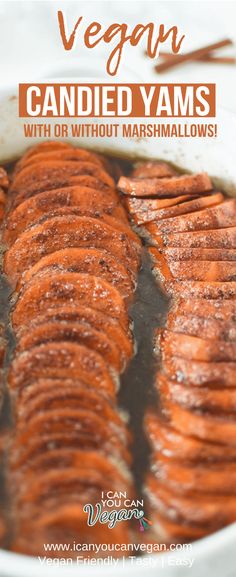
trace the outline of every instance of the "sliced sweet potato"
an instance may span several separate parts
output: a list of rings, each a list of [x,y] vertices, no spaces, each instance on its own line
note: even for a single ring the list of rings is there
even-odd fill
[[[151,200],[143,199],[127,198],[126,203],[128,208],[131,206],[130,212],[132,213],[132,202],[135,208],[135,202],[140,203],[132,217],[136,224],[142,224],[153,221],[158,222],[163,219],[169,219],[181,215],[185,215],[192,212],[199,211],[204,208],[220,204],[224,198],[222,193],[215,193],[211,195],[200,197],[186,196],[188,195],[169,199],[157,200],[155,199]],[[157,204],[157,203],[166,202],[166,206],[162,206]],[[150,203],[150,207],[146,209],[146,203]],[[155,208],[155,203],[156,203],[156,209]]]
[[[222,282],[212,281],[171,281],[165,283],[166,290],[177,297],[179,296],[184,298],[205,299],[231,299],[235,300],[236,294],[236,281]]]
[[[159,417],[153,410],[149,410],[146,415],[145,420],[146,435],[153,450],[160,452],[167,457],[181,461],[187,461],[199,463],[204,461],[211,462],[215,462],[236,461],[236,447],[209,442],[196,437],[195,434],[191,435],[182,427],[182,432],[172,427],[170,423]],[[195,389],[193,393],[201,390]]]
[[[103,490],[103,486],[108,489],[108,482],[111,482],[111,478],[104,479],[104,472],[92,467],[83,467],[82,462],[81,465],[74,468],[65,468],[60,470],[60,475],[58,475],[56,469],[43,472],[38,479],[36,477],[33,481],[31,477],[25,479],[24,487],[20,487],[17,497],[18,506],[21,503],[23,507],[27,504],[28,511],[31,503],[34,508],[37,504],[39,508],[38,514],[43,509],[47,510],[46,503],[50,504],[46,501],[51,497],[56,496],[59,501],[66,496],[68,502],[72,498],[74,502],[81,504],[86,503],[85,494],[91,493],[91,500],[98,499],[99,494]],[[74,497],[77,496],[76,502]],[[116,482],[114,478],[114,486]],[[125,484],[125,479],[122,484]]]
[[[78,207],[81,211],[81,215],[96,216],[100,216],[104,213],[112,214],[119,205],[119,199],[115,192],[111,190],[108,196],[104,192],[81,186],[67,187],[44,192],[30,198],[19,204],[17,208],[9,213],[6,219],[5,229],[3,235],[4,242],[11,245],[21,232],[36,222],[47,213],[51,211],[56,210],[63,207],[70,206]],[[124,211],[119,213],[125,215]]]
[[[21,440],[25,445],[28,444],[29,439],[33,438],[37,439],[40,435],[55,434],[60,433],[61,429],[69,433],[80,429],[81,437],[81,448],[86,449],[86,436],[88,439],[88,449],[95,436],[96,447],[99,447],[98,443],[104,446],[110,447],[111,455],[114,451],[114,456],[118,459],[120,458],[125,461],[129,459],[129,454],[123,440],[118,436],[113,428],[112,424],[106,423],[103,418],[95,412],[88,409],[74,408],[61,408],[54,410],[47,411],[34,416],[34,419],[19,431]],[[16,472],[17,476],[20,474],[20,470]]]
[[[220,261],[236,261],[236,252],[234,249],[214,248],[216,249],[206,248],[194,248],[190,249],[186,248],[165,248],[164,252],[167,262],[172,261]]]
[[[20,338],[28,333],[29,327],[33,329],[34,327],[54,320],[62,322],[84,323],[86,328],[87,325],[95,328],[96,330],[104,332],[116,345],[122,358],[124,363],[133,355],[133,343],[131,335],[129,331],[124,331],[118,321],[114,318],[90,307],[78,303],[76,306],[69,304],[68,306],[64,305],[51,310],[47,310],[41,315],[37,315],[33,322],[28,325],[25,318],[23,323],[18,326],[14,325],[18,338]]]
[[[114,343],[103,333],[83,324],[68,322],[53,321],[42,324],[30,330],[30,332],[19,340],[17,345],[16,352],[23,352],[43,343],[51,342],[70,341],[81,344],[99,353],[109,365],[114,368],[117,372],[121,372],[125,368],[121,357],[119,351]]]
[[[112,214],[96,214],[92,213],[91,215],[84,214],[86,216],[102,220],[114,229],[124,233],[128,238],[135,243],[139,243],[139,239],[134,231],[133,231],[128,222],[123,219],[124,214],[124,210],[122,206],[117,206],[114,210]],[[54,218],[62,216],[85,216],[81,212],[80,208],[72,206],[68,207],[58,208],[55,210],[46,213],[35,223],[35,227],[36,226]]]
[[[236,362],[222,362],[220,363],[214,362],[194,361],[172,356],[165,355],[165,358],[163,362],[163,368],[168,377],[174,381],[188,385],[198,386],[207,385],[207,384],[221,386],[232,387],[236,386]]]
[[[158,376],[156,384],[158,392],[161,397],[169,398],[172,402],[180,405],[187,409],[195,409],[205,411],[231,414],[236,412],[236,392],[234,388],[215,388],[211,386],[207,387],[191,387],[166,379],[161,375]]]
[[[117,194],[115,190],[97,178],[90,175],[86,175],[73,176],[67,177],[63,183],[63,187],[55,187],[55,190],[62,190],[62,188],[79,187],[88,188],[101,191],[109,196],[113,194]],[[36,190],[25,194],[24,192],[9,196],[10,203],[8,208],[12,211],[16,208],[22,203],[26,201],[27,199],[36,197],[43,193]],[[49,190],[46,189],[44,192],[52,192],[53,188],[49,188]]]
[[[159,482],[168,488],[180,494],[184,495],[196,491],[200,493],[213,493],[219,495],[236,494],[236,463],[228,463],[223,468],[222,464],[212,464],[207,463],[198,465],[178,463],[159,454],[156,466],[152,466],[152,472],[157,475]]]
[[[18,290],[32,279],[36,274],[40,276],[50,270],[85,273],[103,278],[116,287],[124,298],[128,298],[134,292],[135,285],[123,264],[119,262],[112,254],[105,250],[94,249],[68,248],[50,254],[39,261],[32,267],[25,271],[22,278],[18,284],[17,289]]]
[[[169,417],[171,425],[178,431],[183,434],[193,436],[213,443],[217,443],[221,444],[221,451],[224,452],[225,444],[236,448],[236,425],[234,416],[230,415],[214,415],[210,413],[190,410],[185,409],[176,403],[173,403],[166,399],[162,399],[162,402]]]
[[[204,525],[208,527],[208,531],[221,527],[235,521],[236,517],[236,504],[234,495],[218,495],[208,493],[204,494],[200,494],[197,490],[190,495],[182,496],[164,486],[152,475],[148,479],[148,493],[150,493],[154,507],[157,507],[159,512],[164,515],[172,521],[192,523],[195,527]]]
[[[16,172],[20,169],[20,168],[29,158],[33,158],[35,155],[43,153],[64,150],[69,150],[73,147],[68,143],[67,143],[60,141],[44,141],[28,149],[16,164],[15,168]]]
[[[11,389],[19,391],[38,378],[77,378],[94,387],[99,388],[110,397],[114,398],[115,388],[114,378],[112,378],[107,365],[100,355],[84,346],[76,343],[61,342],[59,343],[48,343],[35,347],[28,351],[18,354],[12,363],[9,373],[9,385]]]
[[[101,391],[93,389],[81,382],[67,379],[66,380],[50,379],[40,379],[23,390],[16,400],[16,409],[17,427],[21,426],[21,421],[24,424],[34,418],[35,414],[63,407],[80,408],[88,409],[103,417],[105,421],[119,428],[121,433],[123,428],[128,439],[129,435],[123,420],[117,410],[116,406],[112,405],[106,398],[101,395]]]
[[[22,445],[22,440],[20,432],[11,445],[11,449],[9,453],[9,464],[12,470],[14,468],[18,470],[24,467],[28,467],[28,463],[35,458],[42,454],[46,454],[46,453],[56,449],[70,449],[82,447],[82,443],[86,443],[86,450],[98,450],[96,436],[88,438],[86,435],[82,438],[81,431],[79,429],[69,432],[61,430],[60,433],[55,433],[28,438],[27,445]],[[99,453],[103,454],[107,454],[107,447],[101,445]]]
[[[51,469],[64,469],[66,466],[81,469],[87,469],[88,471],[94,468],[102,475],[106,474],[106,481],[110,478],[110,483],[113,484],[114,479],[118,479],[121,484],[125,483],[130,484],[130,477],[124,472],[119,470],[115,463],[114,463],[102,454],[91,450],[81,450],[78,448],[64,449],[66,448],[60,448],[34,457],[33,464],[33,470],[31,471],[32,460],[30,463],[25,463],[24,473],[28,468],[27,475],[34,474],[37,468],[41,473]]]
[[[139,264],[141,245],[137,239],[137,243],[131,242],[124,233],[117,230],[107,224],[96,219],[86,217],[70,216],[62,217],[56,217],[21,234],[9,250],[5,253],[4,262],[4,271],[12,284],[17,281],[24,271],[31,266],[36,263],[44,256],[66,247],[94,248],[105,249],[109,248],[109,252],[119,259],[128,269],[136,274]]]
[[[79,162],[73,161],[59,161],[44,161],[35,165],[24,168],[16,176],[12,182],[10,192],[11,194],[22,193],[27,196],[35,192],[40,192],[61,187],[67,182],[68,177],[84,175],[90,175],[102,181],[107,186],[114,189],[114,180],[99,166],[90,162],[83,161]]]
[[[164,287],[165,287],[165,283],[168,281],[173,281],[175,277],[172,275],[171,268],[170,264],[168,264],[165,258],[164,254],[163,254],[155,247],[150,247],[149,249],[148,247],[148,252],[151,258],[152,266],[152,270],[155,276],[162,282]]]
[[[93,308],[100,310],[109,316],[115,317],[126,330],[129,325],[129,321],[125,304],[118,290],[105,280],[95,276],[83,273],[54,272],[50,271],[48,275],[44,275],[43,278],[33,277],[31,283],[27,284],[20,296],[12,313],[13,326],[18,326],[28,322],[44,312],[62,305],[73,303],[74,305],[79,304],[84,304]]]
[[[201,262],[192,262],[170,261],[167,266],[173,278],[177,279],[180,281],[184,280],[207,281],[236,281],[236,263],[232,261],[215,261],[211,262],[202,260]],[[157,264],[157,268],[159,268],[158,263]]]
[[[150,247],[148,251],[150,255],[153,265],[152,269],[155,275],[164,283],[164,287],[175,292],[177,283],[183,288],[183,294],[189,290],[191,295],[198,291],[201,298],[201,290],[203,290],[203,296],[212,290],[213,293],[219,289],[219,299],[220,297],[221,282],[225,296],[227,293],[225,283],[230,281],[230,287],[227,288],[233,291],[233,283],[236,279],[236,266],[234,262],[228,261],[213,261],[212,263],[207,261],[195,262],[170,261],[167,263],[165,256],[155,247]],[[175,281],[172,289],[171,281]],[[180,281],[193,281],[190,283]],[[195,281],[204,281],[202,282],[193,282]],[[211,298],[217,298],[213,296]],[[204,290],[206,286],[206,291]]]
[[[160,349],[164,359],[167,356],[178,356],[189,360],[209,362],[214,361],[220,362],[221,361],[235,361],[236,357],[236,343],[232,342],[227,342],[223,340],[215,340],[205,339],[189,335],[177,333],[164,329],[160,329],[154,333],[154,351]]]
[[[236,199],[232,199],[220,203],[216,206],[206,208],[192,213],[184,214],[170,218],[161,219],[146,226],[151,234],[183,232],[190,231],[224,228],[228,228],[236,225]]]
[[[171,165],[161,161],[146,161],[148,162],[138,163],[133,169],[130,176],[133,178],[154,178],[154,177],[158,178],[176,176],[176,171]]]
[[[206,339],[211,339],[231,341],[236,341],[236,326],[234,321],[224,321],[219,319],[207,318],[195,315],[191,316],[190,314],[186,316],[180,314],[178,315],[169,313],[167,321],[167,328],[175,332],[182,333]]]
[[[175,176],[171,178],[131,178],[123,176],[118,180],[118,187],[124,194],[132,196],[143,197],[153,196],[161,198],[168,196],[177,196],[187,194],[203,194],[211,191],[213,187],[210,179],[206,172],[199,174]]]
[[[220,301],[215,300],[207,299],[209,300],[201,299],[180,299],[177,303],[173,310],[174,311],[179,314],[188,314],[192,315],[195,314],[207,318],[211,318],[218,319],[224,321],[230,320],[235,321],[236,319],[236,303],[232,300],[218,300]]]
[[[193,248],[215,248],[232,249],[236,248],[236,227],[227,228],[203,231],[182,232],[159,235],[157,235],[157,239],[153,236],[153,240],[159,243],[161,242],[164,246],[180,247]]]
[[[149,220],[149,213],[158,214],[159,211],[165,210],[175,206],[181,205],[186,202],[187,199],[191,199],[194,197],[190,196],[183,195],[178,197],[158,199],[154,198],[140,198],[130,197],[124,198],[124,203],[128,210],[132,214],[133,218],[136,214],[136,216],[145,219],[145,214],[147,217]]]
[[[38,152],[24,160],[24,162],[22,162],[20,168],[18,165],[15,175],[30,166],[34,166],[39,163],[47,161],[75,161],[90,162],[104,168],[104,165],[100,157],[94,153],[87,150],[78,148],[69,147],[61,149],[54,150],[50,150]]]

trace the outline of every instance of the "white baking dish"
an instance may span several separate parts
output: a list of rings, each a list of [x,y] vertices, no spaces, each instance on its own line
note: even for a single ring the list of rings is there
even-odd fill
[[[235,573],[236,557],[235,553],[236,531],[236,523],[211,536],[193,544],[193,551],[187,553],[180,551],[170,554],[148,555],[150,564],[146,567],[132,564],[129,560],[125,560],[124,564],[120,561],[116,567],[108,566],[99,567],[73,566],[51,566],[41,565],[37,559],[0,551],[0,577],[38,577],[59,576],[68,577],[78,575],[82,577],[112,577],[143,576],[144,570],[151,576],[158,575],[165,577],[183,577],[185,573],[194,577],[233,577]],[[208,171],[216,184],[223,185],[225,190],[234,194],[236,190],[236,164],[234,156],[233,141],[236,130],[236,119],[234,115],[221,110],[217,117],[219,135],[217,139],[135,139],[103,138],[72,140],[75,145],[101,149],[108,152],[143,157],[163,158],[176,164],[184,169],[196,171]],[[0,162],[10,161],[19,156],[30,146],[35,143],[38,139],[24,139],[23,128],[24,119],[18,119],[18,112],[17,89],[9,87],[0,90]],[[184,560],[190,557],[195,558],[191,570],[184,565]],[[76,81],[73,77],[65,81]],[[148,122],[156,122],[153,118]]]

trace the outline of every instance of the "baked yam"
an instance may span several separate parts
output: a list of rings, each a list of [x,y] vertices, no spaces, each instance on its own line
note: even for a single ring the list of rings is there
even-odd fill
[[[17,291],[23,286],[28,283],[37,275],[41,276],[45,273],[52,271],[65,272],[73,272],[91,274],[105,280],[116,287],[124,298],[129,298],[135,290],[135,284],[128,273],[124,265],[120,262],[111,254],[105,250],[82,248],[69,248],[57,251],[42,258],[33,266],[26,270],[18,284]]]
[[[99,389],[110,397],[114,399],[115,387],[115,373],[113,379],[108,366],[103,359],[100,354],[87,348],[83,345],[75,343],[62,342],[58,343],[53,342],[40,345],[17,355],[11,365],[9,373],[9,386],[11,390],[19,391],[34,381],[39,378],[73,378],[81,380],[86,384]]]
[[[14,327],[19,326],[34,319],[39,315],[50,309],[54,309],[60,306],[73,303],[75,305],[79,304],[89,306],[117,319],[124,329],[128,329],[129,324],[129,320],[126,307],[120,294],[116,288],[101,278],[91,275],[83,273],[69,273],[65,272],[49,271],[49,274],[40,278],[37,276],[32,279],[31,283],[27,284],[22,293],[20,294],[12,313],[12,322]]]
[[[124,194],[139,197],[153,197],[161,198],[169,196],[174,196],[194,194],[203,194],[211,191],[213,187],[210,179],[207,173],[175,176],[171,178],[131,178],[123,176],[119,179],[117,186]]]
[[[109,246],[109,252],[119,259],[135,277],[139,265],[141,245],[140,241],[132,242],[124,233],[117,230],[107,224],[96,219],[85,217],[71,216],[61,217],[53,218],[21,234],[9,250],[5,253],[4,260],[4,271],[9,280],[12,284],[16,283],[25,270],[36,263],[43,257],[56,251],[67,247],[71,247],[107,249]]]

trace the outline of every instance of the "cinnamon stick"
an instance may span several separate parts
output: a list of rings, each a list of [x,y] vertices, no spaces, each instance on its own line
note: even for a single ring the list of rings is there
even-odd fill
[[[216,56],[212,53],[210,52],[204,56],[195,58],[194,60],[198,60],[198,61],[215,63],[224,64],[234,64],[236,63],[236,59],[235,57],[227,56]],[[160,56],[165,60],[173,57],[173,53],[165,52],[160,52]],[[180,55],[176,54],[174,57],[178,59]]]
[[[206,56],[210,51],[218,49],[233,44],[232,40],[228,39],[225,39],[220,41],[189,52],[184,54],[174,55],[174,54],[169,58],[163,62],[155,66],[155,70],[158,72],[163,72],[169,69],[177,66],[182,63],[190,61]]]

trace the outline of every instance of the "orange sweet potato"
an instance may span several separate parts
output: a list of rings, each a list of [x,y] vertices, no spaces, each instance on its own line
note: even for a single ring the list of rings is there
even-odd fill
[[[223,340],[204,339],[199,337],[173,332],[166,329],[159,329],[154,334],[154,350],[158,350],[159,346],[164,359],[167,356],[178,356],[188,360],[209,362],[214,361],[220,362],[221,361],[235,361],[236,357],[236,343],[232,342],[227,342]]]
[[[187,194],[203,194],[212,190],[212,184],[209,177],[205,172],[201,174],[185,175],[177,176],[170,178],[130,178],[123,176],[118,180],[118,187],[124,194],[132,196],[143,197],[153,196],[159,198],[170,196],[177,196]]]
[[[27,335],[30,329],[45,323],[55,321],[66,322],[83,323],[87,326],[91,326],[97,330],[105,333],[111,341],[114,341],[121,357],[123,359],[123,363],[127,363],[133,353],[133,342],[129,331],[124,331],[119,323],[117,319],[88,306],[80,304],[73,305],[73,304],[64,305],[56,307],[51,310],[46,309],[42,315],[38,315],[34,320],[27,324],[27,319],[24,319],[23,323],[18,326],[14,326],[14,328],[17,332],[18,339],[25,335]]]
[[[48,343],[37,346],[25,352],[18,354],[11,364],[9,375],[9,385],[12,390],[18,391],[27,386],[38,378],[77,378],[94,387],[98,387],[109,396],[113,398],[115,390],[115,384],[107,365],[100,355],[84,346],[76,343],[61,342],[59,343]]]
[[[43,278],[33,277],[32,281],[28,284],[20,295],[12,314],[12,318],[13,326],[19,326],[35,318],[50,309],[54,309],[62,305],[69,304],[84,304],[98,310],[100,310],[109,316],[116,318],[125,329],[129,327],[129,321],[125,304],[118,290],[106,281],[98,277],[84,273],[52,272],[50,271],[48,275],[44,275]]]
[[[44,256],[66,247],[94,248],[105,249],[109,248],[109,252],[119,259],[128,269],[136,274],[139,264],[141,246],[140,241],[132,242],[124,233],[117,230],[107,224],[96,219],[72,215],[64,217],[63,216],[50,219],[44,223],[22,233],[9,250],[5,253],[4,260],[4,271],[13,285],[16,282],[25,270],[39,261]]]
[[[83,273],[91,274],[104,279],[116,287],[124,298],[128,298],[134,292],[135,285],[123,264],[119,262],[112,254],[105,250],[82,248],[67,248],[50,254],[44,257],[33,266],[26,270],[17,286],[18,291],[36,275],[40,276],[52,270]]]
[[[117,372],[121,372],[125,368],[121,357],[119,351],[114,343],[103,333],[81,323],[53,321],[54,322],[46,322],[43,324],[37,326],[20,339],[17,345],[16,351],[26,351],[40,344],[50,342],[71,341],[75,343],[77,342],[99,353],[109,365],[114,368]]]

